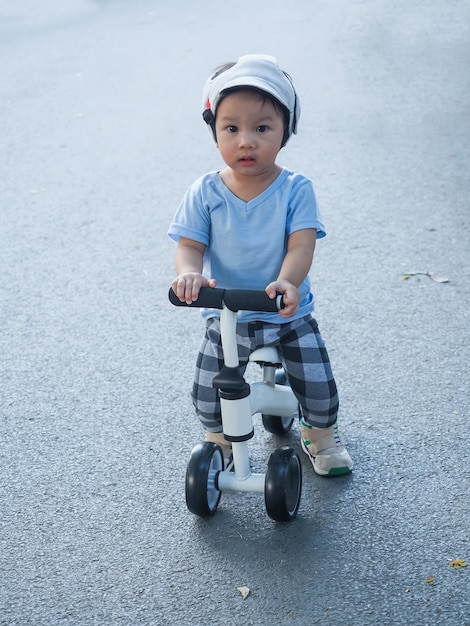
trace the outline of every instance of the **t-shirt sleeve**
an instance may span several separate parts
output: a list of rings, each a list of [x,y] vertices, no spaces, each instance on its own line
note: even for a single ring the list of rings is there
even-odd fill
[[[313,228],[317,230],[317,240],[326,236],[326,230],[317,202],[313,184],[311,180],[302,176],[295,181],[292,188],[287,217],[286,229],[288,235],[299,230]]]
[[[188,238],[208,246],[210,233],[210,216],[207,204],[204,200],[204,195],[202,191],[202,183],[200,178],[187,190],[170,226],[168,232],[169,237],[177,242],[182,237]]]

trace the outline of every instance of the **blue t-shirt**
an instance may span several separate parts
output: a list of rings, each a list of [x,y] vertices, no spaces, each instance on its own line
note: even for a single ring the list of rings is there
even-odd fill
[[[187,191],[167,234],[177,242],[182,236],[206,245],[203,274],[209,278],[215,278],[219,288],[262,290],[277,278],[287,250],[288,237],[293,232],[304,229],[317,229],[317,239],[324,237],[326,233],[316,201],[312,181],[301,174],[283,168],[276,180],[261,194],[249,202],[242,201],[230,191],[223,182],[218,172],[211,172],[197,179]],[[275,313],[240,311],[239,321],[261,320],[273,323],[283,323],[302,317],[314,310],[314,299],[308,275],[300,286],[300,304],[298,312],[292,318],[286,319]],[[220,314],[218,311],[206,309],[202,313],[205,318]]]

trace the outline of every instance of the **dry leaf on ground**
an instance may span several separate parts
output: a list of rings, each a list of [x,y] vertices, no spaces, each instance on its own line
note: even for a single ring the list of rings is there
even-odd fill
[[[243,587],[238,587],[237,590],[241,595],[243,599],[246,599],[248,596],[250,592],[250,591],[249,587],[245,586],[241,586]]]
[[[410,277],[418,275],[424,275],[430,277],[434,282],[441,283],[445,283],[450,282],[448,278],[441,277],[432,272],[418,271],[411,271],[413,272],[408,272],[403,275],[402,278],[404,280],[408,280]]]

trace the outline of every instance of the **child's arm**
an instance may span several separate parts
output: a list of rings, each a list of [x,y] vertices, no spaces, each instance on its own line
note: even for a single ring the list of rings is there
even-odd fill
[[[304,229],[295,232],[290,235],[288,241],[288,248],[277,280],[269,284],[266,288],[266,292],[270,298],[274,298],[277,292],[283,294],[283,300],[286,306],[279,312],[282,317],[290,317],[295,314],[298,309],[300,301],[300,296],[298,288],[309,272],[312,263],[316,240],[316,229]]]
[[[174,292],[182,302],[189,304],[197,299],[200,288],[205,286],[216,287],[216,280],[207,278],[202,275],[203,263],[203,258],[206,246],[201,243],[188,238],[181,237],[179,241],[175,257],[175,267],[177,276],[172,282],[172,288]]]

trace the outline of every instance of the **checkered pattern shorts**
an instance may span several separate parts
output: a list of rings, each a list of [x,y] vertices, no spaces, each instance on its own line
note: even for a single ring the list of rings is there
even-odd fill
[[[241,368],[244,374],[250,353],[256,349],[266,346],[276,346],[279,351],[283,368],[287,375],[289,383],[300,404],[304,420],[313,426],[326,428],[336,422],[339,403],[337,390],[328,355],[316,321],[310,316],[281,324],[273,324],[262,322],[238,323],[237,328],[237,341]],[[205,333],[197,359],[195,377],[192,394],[193,402],[204,429],[211,432],[221,432],[221,414],[218,390],[213,388],[212,381],[223,365],[223,356],[220,332],[220,318],[213,317],[207,320]]]

